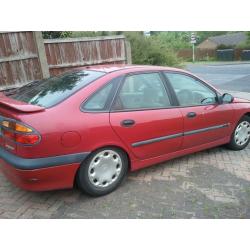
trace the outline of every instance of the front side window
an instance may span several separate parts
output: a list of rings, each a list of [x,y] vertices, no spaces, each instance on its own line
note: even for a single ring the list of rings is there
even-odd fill
[[[10,96],[11,98],[31,104],[38,105],[47,108],[57,104],[67,98],[71,95],[87,85],[91,82],[104,75],[104,72],[85,70],[87,71],[80,71],[71,73],[67,73],[60,76],[56,76],[45,80],[28,84],[16,90],[15,94]]]
[[[214,91],[213,91],[208,87],[203,84],[199,81],[191,77],[182,74],[174,73],[165,73],[165,74],[169,81],[175,92],[180,105],[183,106],[194,106],[201,105],[212,104],[216,103],[216,95]]]
[[[158,73],[142,73],[144,74],[139,74],[128,76],[126,78],[117,97],[113,108],[116,110],[137,109],[152,109],[168,107],[171,105],[164,84],[161,79]]]

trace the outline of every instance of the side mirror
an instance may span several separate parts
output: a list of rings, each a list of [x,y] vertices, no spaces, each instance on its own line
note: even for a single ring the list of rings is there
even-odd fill
[[[234,98],[231,94],[225,93],[223,94],[221,100],[222,98],[222,103],[232,103],[234,99]]]

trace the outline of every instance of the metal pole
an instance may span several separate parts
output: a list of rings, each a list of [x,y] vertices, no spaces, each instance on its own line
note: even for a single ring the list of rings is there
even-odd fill
[[[195,47],[194,43],[192,43],[193,55],[193,64],[195,61]]]

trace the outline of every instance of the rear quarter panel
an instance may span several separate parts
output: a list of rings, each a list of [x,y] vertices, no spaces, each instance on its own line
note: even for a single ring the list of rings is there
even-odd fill
[[[129,155],[132,161],[134,156],[119,139],[111,127],[109,121],[109,113],[92,113],[82,112],[80,109],[82,102],[99,88],[121,73],[114,72],[103,77],[79,91],[61,103],[44,111],[30,114],[19,114],[17,118],[18,119],[31,126],[41,134],[41,141],[39,144],[31,146],[23,146],[19,145],[17,148],[17,155],[27,158],[34,158],[52,156],[94,151],[98,148],[113,145],[124,149]],[[79,143],[69,146],[64,146],[62,142],[62,136],[67,132],[74,132],[79,135],[80,139]],[[69,141],[71,137],[67,137]]]

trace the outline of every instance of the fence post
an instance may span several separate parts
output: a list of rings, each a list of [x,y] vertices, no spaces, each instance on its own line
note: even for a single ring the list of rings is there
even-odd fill
[[[132,64],[132,63],[131,48],[130,43],[126,38],[125,41],[125,46],[126,60],[127,64]]]
[[[49,69],[46,55],[45,51],[44,40],[43,42],[42,32],[34,32],[35,39],[37,47],[39,61],[40,63],[42,73],[42,77],[45,78],[51,77],[50,76]]]

